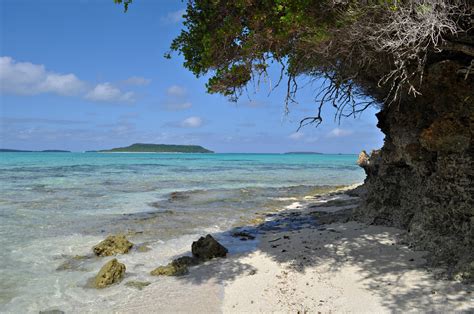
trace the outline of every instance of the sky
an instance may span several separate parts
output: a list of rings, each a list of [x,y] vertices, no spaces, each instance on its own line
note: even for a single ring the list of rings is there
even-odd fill
[[[205,89],[206,77],[197,78],[182,66],[184,59],[175,53],[170,60],[164,58],[171,41],[181,31],[185,2],[173,0],[135,0],[127,13],[111,0],[0,0],[0,148],[25,149],[29,150],[60,149],[79,151],[102,149],[129,145],[133,143],[184,144],[200,145],[217,152],[232,152],[279,153],[291,151],[309,151],[327,153],[355,153],[382,147],[383,135],[376,127],[376,108],[370,108],[357,117],[335,121],[333,108],[329,105],[323,110],[324,120],[320,127],[308,126],[297,132],[300,120],[315,113],[316,105],[314,99],[319,87],[318,82],[302,87],[297,96],[297,103],[290,106],[288,115],[284,109],[284,87],[271,91],[271,82],[276,83],[278,68],[272,68],[269,79],[257,86],[250,86],[237,103],[230,102],[224,96],[207,94]]]

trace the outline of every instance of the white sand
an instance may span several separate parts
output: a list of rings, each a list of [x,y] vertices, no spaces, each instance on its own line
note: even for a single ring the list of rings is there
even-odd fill
[[[366,226],[353,222],[328,225],[326,231],[317,231],[306,228],[300,231],[270,234],[263,236],[260,250],[240,259],[240,262],[257,270],[255,275],[242,274],[227,283],[222,312],[293,312],[307,313],[376,312],[423,312],[430,311],[445,312],[474,310],[474,295],[471,287],[453,282],[434,280],[432,274],[420,267],[424,262],[422,252],[414,252],[404,246],[395,243],[400,230],[376,226]],[[291,238],[272,242],[267,241],[288,235]],[[275,248],[270,245],[281,244]],[[336,232],[328,231],[329,227]]]
[[[355,222],[330,224],[322,227],[307,225],[302,228],[283,232],[269,231],[262,235],[259,246],[254,252],[230,255],[225,259],[215,260],[190,269],[190,274],[179,278],[161,278],[140,292],[140,296],[117,305],[115,311],[142,313],[146,312],[229,313],[257,313],[261,312],[298,313],[385,312],[433,312],[474,311],[474,297],[473,286],[450,281],[435,280],[432,270],[424,269],[423,252],[415,252],[398,242],[403,231],[393,228],[377,226],[368,226]],[[335,210],[340,208],[318,208],[318,210]],[[302,213],[316,209],[301,209]]]

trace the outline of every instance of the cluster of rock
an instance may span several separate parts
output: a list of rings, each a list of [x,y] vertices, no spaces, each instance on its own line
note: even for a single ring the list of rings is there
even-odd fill
[[[98,244],[92,248],[95,255],[100,257],[111,256],[119,254],[127,254],[134,245],[124,235],[118,234],[120,235],[113,235],[109,236]],[[94,279],[93,286],[99,289],[104,288],[121,281],[125,275],[126,267],[123,263],[118,262],[118,261],[115,257],[104,265]]]
[[[179,257],[167,265],[158,267],[151,272],[151,275],[158,276],[179,276],[187,274],[190,266],[194,266],[211,259],[219,257],[225,257],[229,251],[210,235],[207,235],[192,243],[192,257],[188,256]],[[120,282],[124,278],[126,270],[126,266],[115,258],[106,263],[100,270],[92,282],[95,288],[101,289]],[[93,247],[93,251],[96,256],[111,256],[119,254],[127,254],[134,245],[123,235],[113,235],[108,237],[103,241]],[[141,289],[151,283],[147,282],[131,281],[126,283],[127,285]]]
[[[158,276],[164,275],[165,276],[179,276],[187,274],[190,266],[194,266],[211,259],[219,257],[225,257],[229,251],[217,241],[209,234],[205,237],[201,237],[198,241],[193,242],[191,249],[193,257],[185,256],[181,257],[174,260],[166,266],[160,266],[152,271],[151,270],[151,275]]]

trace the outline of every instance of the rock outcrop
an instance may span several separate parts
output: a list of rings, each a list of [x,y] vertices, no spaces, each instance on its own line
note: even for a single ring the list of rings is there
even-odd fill
[[[192,243],[192,257],[188,256],[183,256],[176,259],[167,265],[158,267],[149,273],[154,276],[181,276],[187,274],[189,271],[189,267],[197,265],[202,262],[218,257],[225,257],[228,251],[225,247],[215,240],[209,233],[206,237],[201,237],[199,240]]]
[[[209,234],[205,237],[201,237],[199,240],[192,243],[192,253],[194,257],[198,259],[203,261],[218,257],[225,257],[228,252],[228,250],[218,242]]]
[[[449,265],[453,276],[468,281],[474,279],[474,148],[473,144],[474,122],[474,91],[473,76],[456,75],[460,65],[453,61],[444,61],[433,64],[427,71],[421,91],[422,95],[415,98],[406,96],[398,103],[384,108],[377,115],[379,121],[378,126],[386,136],[383,149],[373,152],[369,158],[363,153],[359,158],[360,164],[367,173],[365,204],[358,209],[355,214],[358,219],[371,223],[393,226],[408,230],[408,242],[416,248],[430,251],[433,263]]]
[[[364,169],[368,167],[369,163],[369,156],[365,150],[364,150],[359,154],[358,158],[357,163],[360,167],[364,168]]]
[[[107,238],[95,246],[93,248],[93,252],[98,256],[109,256],[128,253],[131,248],[133,247],[133,243],[132,243],[126,239],[125,235],[114,235],[106,237]]]
[[[119,282],[123,279],[126,269],[125,265],[117,261],[117,259],[112,259],[103,266],[95,278],[94,282],[94,286],[99,289],[107,287],[111,285]]]

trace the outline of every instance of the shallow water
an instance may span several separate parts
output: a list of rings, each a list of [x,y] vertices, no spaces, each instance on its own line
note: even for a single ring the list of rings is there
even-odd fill
[[[146,243],[152,250],[145,253],[134,251],[118,258],[127,265],[128,276],[134,279],[152,280],[147,274],[153,268],[169,261],[170,257],[189,252],[190,243],[200,235],[210,232],[219,232],[247,222],[256,214],[280,209],[305,196],[327,192],[336,186],[356,184],[363,181],[365,175],[357,165],[355,155],[292,155],[270,154],[111,154],[89,153],[1,153],[0,158],[0,275],[0,312],[33,312],[53,308],[82,311],[95,308],[99,304],[113,304],[126,287],[119,285],[100,291],[85,288],[88,281],[106,260],[92,258],[81,262],[72,269],[60,272],[55,269],[75,255],[90,255],[91,247],[111,233],[125,232],[135,244]]]

